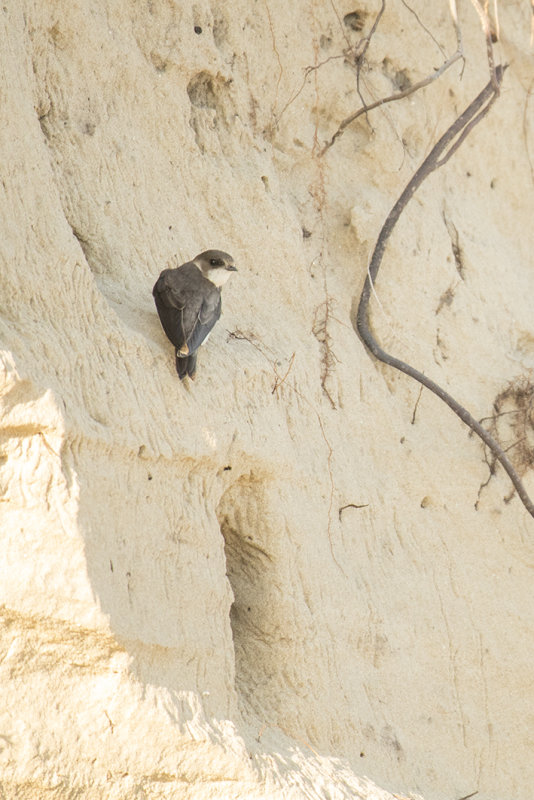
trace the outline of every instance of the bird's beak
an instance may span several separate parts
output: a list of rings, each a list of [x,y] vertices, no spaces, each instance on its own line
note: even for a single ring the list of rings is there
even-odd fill
[[[238,271],[235,265],[227,265],[226,268],[227,271]]]

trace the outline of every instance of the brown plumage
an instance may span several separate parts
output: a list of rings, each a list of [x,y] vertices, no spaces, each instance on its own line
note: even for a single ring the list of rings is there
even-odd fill
[[[227,253],[217,250],[208,250],[196,256],[193,260],[173,269],[165,269],[160,275],[153,289],[153,294],[161,324],[168,338],[175,347],[176,368],[181,380],[187,375],[193,379],[196,371],[197,350],[207,338],[221,314],[221,288],[232,272],[237,271],[232,257]]]

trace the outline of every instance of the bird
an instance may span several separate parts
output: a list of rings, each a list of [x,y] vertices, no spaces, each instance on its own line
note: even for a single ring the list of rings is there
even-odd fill
[[[226,252],[212,249],[202,252],[191,261],[187,262],[176,268],[168,268],[162,271],[153,288],[153,294],[160,321],[167,336],[175,348],[176,370],[181,381],[186,377],[195,379],[198,348],[208,337],[221,314],[221,289],[232,273],[237,271],[233,257]]]

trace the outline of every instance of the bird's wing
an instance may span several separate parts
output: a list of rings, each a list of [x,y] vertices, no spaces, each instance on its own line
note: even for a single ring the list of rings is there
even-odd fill
[[[161,323],[170,341],[185,355],[192,353],[200,346],[215,324],[221,314],[221,298],[219,289],[204,278],[196,265],[189,263],[177,269],[163,270],[154,287],[153,293]]]
[[[186,280],[189,282],[195,278],[187,273],[180,274],[180,270],[175,270],[167,269],[161,273],[153,289],[153,296],[160,305],[165,308],[172,308],[178,310],[182,310],[186,304],[187,300]]]
[[[221,296],[219,291],[214,286],[214,291],[209,293],[203,302],[190,335],[187,339],[187,343],[190,353],[194,353],[206,338],[211,331],[221,314]]]

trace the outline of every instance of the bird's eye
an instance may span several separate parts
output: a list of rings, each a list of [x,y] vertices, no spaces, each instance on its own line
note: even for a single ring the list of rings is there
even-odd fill
[[[211,260],[210,258],[210,265],[216,267],[223,266],[224,264],[224,262],[220,259],[216,258],[212,258]]]

